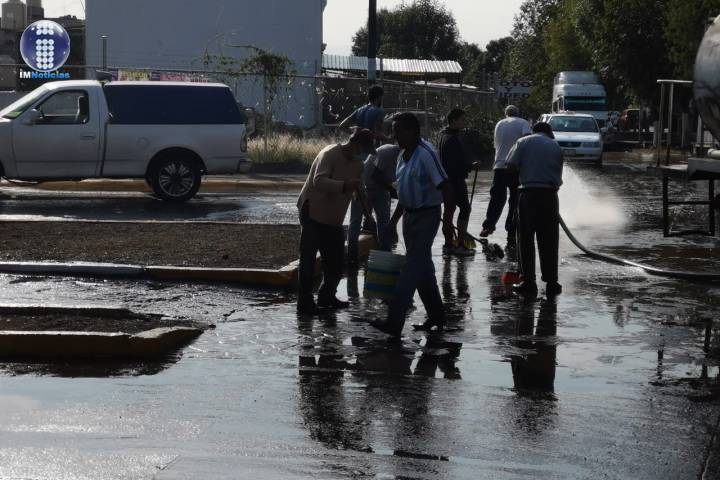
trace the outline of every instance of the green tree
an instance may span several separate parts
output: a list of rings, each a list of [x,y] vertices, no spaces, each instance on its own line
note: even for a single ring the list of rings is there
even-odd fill
[[[482,67],[489,73],[497,73],[501,72],[504,62],[509,55],[514,45],[514,39],[511,37],[506,37],[491,41],[487,44]]]
[[[643,101],[652,101],[655,97],[657,89],[657,79],[672,75],[668,60],[668,46],[664,32],[665,16],[668,0],[585,0],[596,21],[593,23],[594,63],[604,78],[613,80],[617,85],[616,94],[624,93]]]
[[[577,23],[577,14],[578,2],[574,0],[564,0],[560,8],[565,12],[562,16],[557,16],[545,25],[545,38],[548,61],[546,70],[552,74],[562,71],[582,71],[593,70],[594,66],[592,59],[592,54],[586,47],[584,40]]]
[[[720,0],[692,0],[692,8],[689,8],[687,0],[670,0],[667,9],[665,32],[665,38],[668,44],[668,55],[675,78],[692,80],[695,60],[698,48],[710,19],[720,14]]]
[[[378,13],[378,55],[387,58],[411,58],[445,60],[458,60],[461,48],[459,34],[454,16],[437,0],[414,0],[408,4],[404,3],[393,9],[381,9]],[[367,55],[368,34],[366,25],[357,31],[353,37],[353,55],[363,56]]]
[[[550,55],[548,49],[548,25],[558,14],[561,9],[562,0],[526,0],[521,6],[520,11],[515,18],[513,33],[514,42],[503,64],[502,71],[505,77],[517,80],[525,80],[533,82],[534,86],[530,97],[520,102],[520,106],[526,113],[534,116],[548,111],[550,107],[554,74],[548,67]]]
[[[480,85],[484,60],[486,55],[477,44],[464,42],[460,46],[459,56],[457,60],[463,69],[463,79],[464,83],[474,85]]]
[[[286,93],[292,85],[295,72],[294,63],[285,55],[272,52],[253,45],[232,44],[228,42],[225,35],[219,35],[206,47],[203,57],[203,64],[206,71],[212,71],[220,81],[230,83],[249,76],[262,84],[264,104],[263,109],[263,128],[265,151],[268,147],[268,137],[271,132],[271,122],[278,98],[284,98],[280,93]]]

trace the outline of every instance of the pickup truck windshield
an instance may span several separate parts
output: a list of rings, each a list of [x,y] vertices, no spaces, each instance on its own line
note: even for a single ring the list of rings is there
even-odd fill
[[[554,131],[561,132],[598,132],[598,127],[594,119],[587,117],[557,116],[553,116],[548,122]]]
[[[14,119],[21,115],[41,97],[47,92],[47,89],[43,87],[39,87],[27,95],[24,96],[4,109],[0,111],[0,116],[7,119]]]

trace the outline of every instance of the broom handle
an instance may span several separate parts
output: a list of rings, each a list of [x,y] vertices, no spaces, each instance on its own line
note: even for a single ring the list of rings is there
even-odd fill
[[[470,204],[472,205],[473,202],[476,189],[476,184],[478,175],[478,171],[479,170],[475,169],[473,183],[471,197]]]

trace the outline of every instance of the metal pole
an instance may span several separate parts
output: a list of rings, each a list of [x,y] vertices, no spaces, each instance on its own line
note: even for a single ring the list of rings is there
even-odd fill
[[[672,138],[672,124],[673,114],[674,92],[674,85],[672,82],[670,85],[669,98],[668,121],[667,145],[666,156],[666,165],[669,165],[670,157],[670,153]]]
[[[670,230],[669,207],[669,178],[667,172],[663,172],[662,187],[662,206],[663,228],[663,237],[670,237]]]
[[[102,68],[104,71],[107,70],[107,42],[108,38],[105,34],[101,36],[102,42]]]
[[[710,236],[715,236],[716,230],[716,220],[715,215],[716,215],[713,203],[715,195],[715,181],[711,179],[708,182],[709,211],[709,232]]]
[[[423,95],[424,93],[424,105],[425,119],[424,123],[425,129],[425,135],[429,137],[429,127],[428,108],[427,87],[428,83],[427,78],[427,74],[425,77],[424,90]]]
[[[659,118],[655,125],[657,129],[654,133],[654,139],[656,143],[656,166],[660,167],[660,154],[662,147],[663,123],[664,110],[665,94],[665,84],[661,83],[660,105]]]
[[[695,154],[701,157],[705,157],[704,148],[704,140],[703,123],[702,116],[698,115],[696,144],[697,146]]]
[[[369,0],[368,32],[368,84],[375,84],[377,77],[377,67],[376,63],[377,51],[377,0]]]

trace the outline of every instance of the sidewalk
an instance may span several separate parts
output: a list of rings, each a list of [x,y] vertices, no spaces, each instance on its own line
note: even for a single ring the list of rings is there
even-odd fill
[[[300,190],[305,182],[306,175],[281,175],[249,174],[247,175],[209,176],[203,177],[200,192],[209,193],[241,193],[274,190],[282,191],[293,190]],[[4,180],[0,183],[0,187],[31,188],[48,191],[75,191],[79,192],[96,191],[110,191],[114,192],[127,191],[152,192],[143,179],[89,179],[78,181],[53,181],[36,184],[28,183],[13,183]]]

